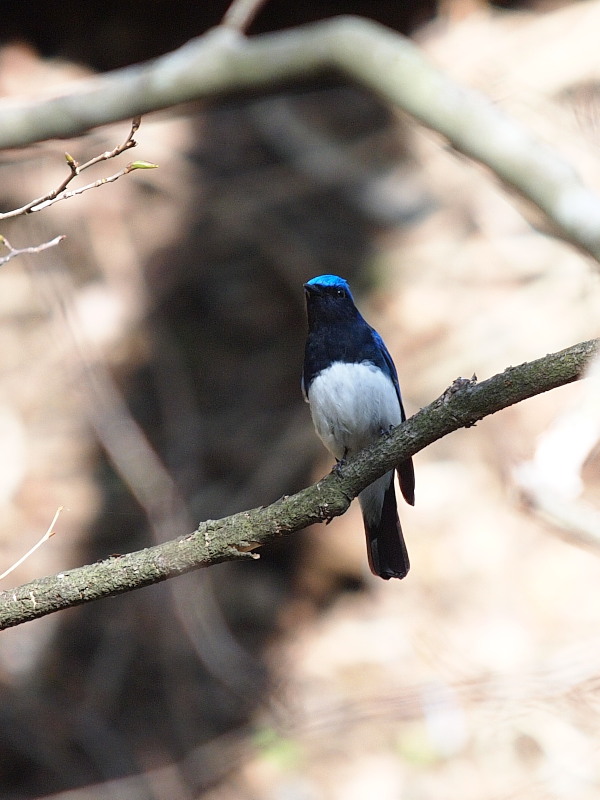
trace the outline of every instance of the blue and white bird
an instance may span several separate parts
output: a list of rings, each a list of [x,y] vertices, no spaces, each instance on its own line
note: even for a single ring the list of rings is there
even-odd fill
[[[309,405],[316,432],[328,450],[339,462],[372,444],[383,433],[406,419],[395,366],[382,338],[363,318],[356,307],[348,283],[336,275],[322,275],[312,279],[304,285],[307,306],[308,328],[302,382],[303,394]],[[410,564],[397,512],[393,469],[358,494],[366,533],[369,566],[372,573],[385,579],[406,577]],[[412,458],[397,465],[400,489],[406,501],[413,506],[415,481]]]

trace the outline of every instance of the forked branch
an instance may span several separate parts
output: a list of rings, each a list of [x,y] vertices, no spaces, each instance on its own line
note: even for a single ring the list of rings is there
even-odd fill
[[[140,126],[141,118],[137,115],[133,120],[130,132],[124,142],[120,144],[112,150],[104,152],[81,164],[76,161],[69,153],[65,153],[65,158],[69,169],[69,173],[58,187],[16,209],[0,214],[0,221],[40,211],[60,201],[83,193],[89,190],[114,181],[136,169],[142,169],[155,168],[157,165],[142,161],[132,162],[118,172],[108,177],[104,177],[79,188],[67,191],[67,188],[76,177],[89,168],[101,162],[113,159],[137,145],[134,136]],[[26,249],[19,251],[13,250],[14,256],[24,252],[38,252],[37,250]]]
[[[36,246],[31,246],[23,248],[14,248],[4,236],[0,235],[0,245],[7,249],[8,251],[6,255],[0,257],[0,267],[16,257],[25,254],[37,254],[45,250],[57,245],[66,238],[64,235],[57,236],[51,240]]]

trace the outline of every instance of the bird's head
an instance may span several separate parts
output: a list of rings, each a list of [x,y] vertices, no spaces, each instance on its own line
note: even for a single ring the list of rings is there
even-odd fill
[[[346,280],[336,275],[321,275],[310,280],[304,286],[309,324],[313,325],[316,321],[325,323],[353,318],[358,313],[348,284]]]

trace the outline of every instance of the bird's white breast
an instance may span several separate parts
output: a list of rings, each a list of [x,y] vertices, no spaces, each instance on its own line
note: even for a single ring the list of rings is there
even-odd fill
[[[382,432],[401,422],[400,404],[392,380],[370,362],[354,363],[335,362],[313,379],[308,391],[308,400],[315,429],[329,451],[338,459],[355,453],[372,443]]]

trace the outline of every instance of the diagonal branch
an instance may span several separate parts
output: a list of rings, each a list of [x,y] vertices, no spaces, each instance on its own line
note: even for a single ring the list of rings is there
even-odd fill
[[[354,497],[367,485],[403,460],[435,441],[462,427],[470,427],[486,416],[514,404],[578,379],[600,345],[600,340],[591,340],[519,366],[510,368],[481,383],[460,378],[439,398],[396,429],[394,433],[348,462],[342,470],[335,470],[316,484],[266,507],[251,509],[220,520],[202,522],[195,532],[156,546],[64,572],[0,593],[0,629],[17,625],[62,609],[123,593],[171,578],[180,574],[224,561],[258,557],[250,551],[283,535],[288,535],[311,524],[343,514]]]
[[[386,102],[407,112],[424,125],[442,134],[456,150],[489,167],[501,180],[539,208],[548,217],[556,234],[571,242],[600,261],[600,198],[583,184],[571,166],[545,144],[536,139],[482,95],[458,86],[424,57],[418,47],[405,38],[373,22],[360,18],[342,17],[286,31],[248,38],[232,27],[222,26],[155,60],[78,82],[72,90],[56,97],[24,102],[6,101],[0,104],[0,148],[18,147],[53,137],[65,138],[81,134],[95,127],[193,100],[223,97],[238,92],[261,91],[336,69],[370,89]]]

